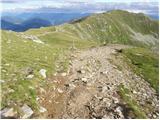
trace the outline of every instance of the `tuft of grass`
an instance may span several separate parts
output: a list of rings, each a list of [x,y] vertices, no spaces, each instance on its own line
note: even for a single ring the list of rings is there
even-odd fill
[[[158,94],[159,88],[159,60],[158,55],[153,53],[151,50],[144,48],[130,48],[132,49],[127,49],[123,51],[123,54],[128,58],[131,60],[131,64],[130,65],[132,69],[133,67],[133,69],[137,75],[139,75],[143,77],[146,81],[150,83],[150,84],[157,92]]]
[[[127,103],[128,107],[132,110],[135,115],[136,118],[139,119],[145,119],[146,117],[146,115],[144,111],[143,113],[143,109],[142,111],[140,104],[139,106],[138,103],[130,96],[131,94],[129,90],[130,89],[125,88],[124,85],[121,84],[119,87],[119,94],[124,101],[125,102]]]

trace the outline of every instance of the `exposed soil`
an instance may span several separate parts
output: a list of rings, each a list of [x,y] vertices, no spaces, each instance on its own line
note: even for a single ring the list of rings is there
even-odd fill
[[[50,87],[43,89],[39,90],[39,95],[40,99],[38,100],[41,105],[48,110],[40,117],[45,118],[108,118],[112,119],[119,118],[123,119],[124,118],[135,118],[135,116],[118,94],[118,88],[121,83],[132,92],[131,97],[133,97],[142,108],[145,112],[148,118],[158,118],[158,106],[159,108],[158,98],[154,89],[150,87],[150,85],[143,79],[135,74],[130,68],[123,60],[121,53],[121,49],[125,49],[131,46],[117,45],[110,45],[108,46],[99,47],[95,48],[91,48],[87,50],[81,51],[73,51],[71,58],[69,69],[69,73],[65,76],[58,74],[52,77],[47,80],[48,85],[54,87]]]

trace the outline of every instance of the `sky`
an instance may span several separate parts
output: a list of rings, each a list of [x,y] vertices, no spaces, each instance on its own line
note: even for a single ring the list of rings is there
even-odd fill
[[[57,7],[61,8],[60,7],[70,6],[74,4],[87,3],[95,3],[100,2],[104,3],[111,2],[125,2],[129,3],[136,2],[146,2],[144,3],[153,2],[158,2],[158,0],[0,0],[1,1],[3,10],[10,10],[22,8],[30,9],[34,9],[42,7],[54,7],[59,8]]]
[[[158,0],[0,0],[0,2],[2,6],[0,10],[2,12],[14,12],[35,10],[39,9],[44,10],[44,8],[49,8],[53,10],[58,9],[63,9],[63,11],[67,10],[71,11],[86,12],[97,12],[105,10],[116,9],[116,8],[121,9],[127,9],[128,11],[139,12],[148,13],[152,11],[152,14],[154,11],[158,11],[158,4]],[[123,3],[125,3],[125,5],[118,4],[122,2]],[[157,2],[156,4],[151,4],[151,2]],[[115,4],[110,4],[110,3],[114,3]],[[134,3],[137,2],[136,4]]]

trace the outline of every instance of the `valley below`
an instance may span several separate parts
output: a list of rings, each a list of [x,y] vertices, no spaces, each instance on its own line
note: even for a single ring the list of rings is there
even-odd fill
[[[77,119],[81,118],[82,119],[130,119],[159,119],[159,54],[158,50],[159,38],[158,21],[154,20],[143,14],[138,14],[120,10],[116,10],[104,13],[96,14],[77,20],[57,26],[45,27],[37,29],[30,29],[24,32],[18,32],[3,30],[1,30],[2,40],[2,45],[1,84],[1,111],[0,109],[1,118],[38,118]]]

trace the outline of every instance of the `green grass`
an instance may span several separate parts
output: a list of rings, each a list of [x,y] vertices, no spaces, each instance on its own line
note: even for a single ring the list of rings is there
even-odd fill
[[[144,48],[130,48],[132,49],[127,49],[123,51],[124,55],[131,60],[132,63],[131,66],[135,72],[136,73],[139,75],[141,75],[146,81],[150,83],[150,84],[157,92],[158,94],[159,86],[159,62],[158,55],[153,53],[151,50]]]
[[[124,101],[125,102],[127,103],[128,107],[132,110],[134,114],[136,119],[145,119],[146,117],[145,111],[144,113],[140,105],[138,105],[136,101],[130,96],[131,94],[129,90],[130,89],[125,88],[124,85],[121,84],[119,87],[119,93],[121,97]]]
[[[1,30],[2,38],[2,50],[1,79],[5,81],[2,85],[2,89],[1,93],[2,97],[2,104],[1,108],[7,106],[11,107],[16,106],[11,103],[19,103],[21,104],[26,103],[36,110],[37,106],[36,99],[36,92],[37,87],[41,86],[44,80],[40,75],[39,72],[40,69],[47,69],[47,76],[51,76],[55,72],[57,71],[56,64],[60,66],[59,72],[67,71],[68,65],[69,64],[68,59],[69,58],[68,54],[73,51],[69,50],[72,46],[74,40],[74,46],[79,49],[83,49],[102,44],[105,40],[106,43],[114,43],[127,44],[137,46],[148,46],[142,42],[138,42],[132,41],[130,35],[132,34],[126,26],[132,27],[135,32],[139,32],[145,34],[158,33],[158,22],[151,20],[143,15],[134,15],[130,13],[121,11],[115,11],[115,12],[100,14],[96,14],[81,21],[79,21],[73,24],[66,24],[54,27],[53,26],[44,28],[36,29],[30,29],[23,34],[36,36],[46,44],[39,44],[27,39],[21,38],[19,33],[6,31]],[[158,68],[157,57],[153,56],[144,50],[139,49],[134,54],[134,49],[123,52],[125,55],[132,60],[133,63],[139,63],[133,68],[138,74],[142,74],[147,81],[152,85],[152,87],[158,90]],[[32,68],[34,72],[34,77],[30,80],[26,79],[26,75],[22,71],[28,67]],[[146,53],[142,56],[138,56],[135,54],[139,52]],[[11,88],[13,92],[8,92]],[[35,89],[30,89],[33,87]]]
[[[63,72],[67,71],[69,62],[69,52],[72,52],[68,49],[72,46],[72,41],[73,37],[71,36],[66,35],[62,33],[61,34],[57,33],[57,34],[50,33],[50,34],[39,37],[46,44],[40,44],[23,38],[16,35],[19,35],[19,33],[13,32],[2,31],[2,65],[1,63],[2,70],[1,79],[5,81],[2,85],[1,87],[2,89],[1,93],[2,97],[2,104],[1,108],[8,107],[13,107],[17,106],[18,107],[24,103],[28,104],[33,110],[37,110],[37,101],[36,103],[37,90],[39,86],[43,87],[43,83],[44,79],[42,77],[39,73],[40,69],[46,69],[47,71],[47,75],[48,77],[52,76],[53,73],[57,71],[56,64],[57,64],[61,67],[61,71],[58,72]],[[80,41],[79,39],[75,39],[75,46],[80,49],[86,48],[97,45],[97,43],[92,41]],[[27,30],[27,35],[40,35],[43,30],[48,31],[52,30],[51,28],[47,29],[48,28],[41,28],[41,29],[37,31],[40,31],[40,33],[35,30],[31,30],[28,32]],[[33,73],[34,77],[30,80],[27,79],[25,74],[24,71],[28,67],[33,69]],[[17,103],[17,105],[13,104],[11,103]],[[7,92],[9,91],[15,91],[13,92]]]

